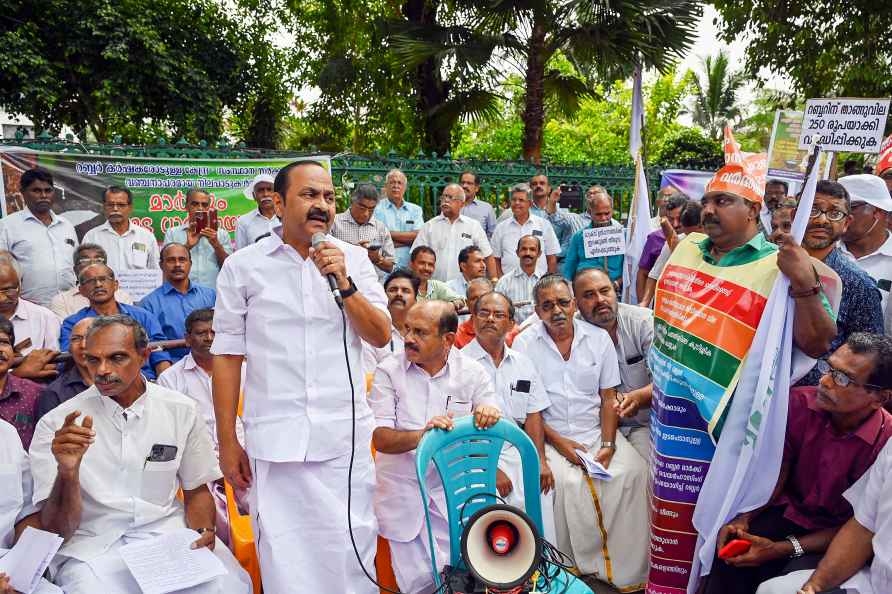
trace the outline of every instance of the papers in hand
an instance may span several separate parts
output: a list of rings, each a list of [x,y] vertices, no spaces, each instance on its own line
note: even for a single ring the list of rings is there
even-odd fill
[[[597,461],[587,452],[577,449],[575,451],[580,461],[583,468],[590,477],[595,479],[607,481],[611,480],[613,478],[611,473],[601,464]]]
[[[119,548],[122,558],[144,594],[163,594],[202,584],[227,573],[222,563],[209,548],[190,549],[191,544],[201,537],[198,533],[189,529],[181,529],[156,537],[131,543]]]
[[[7,554],[0,559],[0,572],[7,574],[10,579],[10,583],[14,590],[23,594],[31,594],[38,586],[42,576],[52,559],[63,543],[63,539],[55,534],[28,526],[25,530],[16,544]]]

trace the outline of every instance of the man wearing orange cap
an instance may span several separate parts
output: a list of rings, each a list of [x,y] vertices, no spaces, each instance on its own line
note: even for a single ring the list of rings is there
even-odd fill
[[[651,431],[654,439],[651,562],[648,586],[655,591],[685,591],[693,566],[696,529],[693,525],[693,511],[712,458],[747,355],[779,270],[789,277],[795,305],[794,344],[811,357],[824,355],[837,330],[808,253],[787,234],[781,234],[780,246],[770,243],[759,230],[758,224],[764,193],[766,165],[762,165],[747,161],[725,164],[707,185],[703,198],[701,218],[704,233],[690,233],[676,247],[657,283],[654,304],[654,343],[647,360],[653,376]]]

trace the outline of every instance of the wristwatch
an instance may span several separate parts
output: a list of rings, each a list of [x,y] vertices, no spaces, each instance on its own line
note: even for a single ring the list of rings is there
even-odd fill
[[[199,527],[201,528],[196,528],[195,531],[201,535],[202,535],[207,532],[215,532],[215,528],[213,527],[208,528],[206,527]]]
[[[793,547],[794,551],[790,558],[797,558],[802,557],[805,553],[804,549],[796,536],[790,535],[785,538]]]
[[[607,448],[611,449],[616,450],[616,443],[613,441],[602,441],[600,447],[603,448]]]
[[[348,289],[340,291],[341,298],[346,299],[350,297],[358,291],[358,289],[353,281],[352,277],[348,276],[347,279],[350,285]]]

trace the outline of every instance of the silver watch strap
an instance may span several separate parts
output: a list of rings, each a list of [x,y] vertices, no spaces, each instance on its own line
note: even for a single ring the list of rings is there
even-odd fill
[[[786,540],[790,542],[793,547],[794,551],[790,558],[797,558],[802,557],[805,553],[804,549],[796,536],[791,535],[786,537]]]

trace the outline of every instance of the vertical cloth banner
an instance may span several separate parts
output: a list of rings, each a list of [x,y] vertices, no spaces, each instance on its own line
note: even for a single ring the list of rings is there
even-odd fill
[[[191,187],[201,187],[210,191],[212,207],[218,211],[220,223],[227,232],[233,233],[239,216],[258,207],[246,188],[257,174],[274,174],[289,163],[300,160],[316,160],[331,170],[328,156],[309,156],[247,160],[123,157],[100,155],[43,152],[17,147],[0,149],[0,165],[3,169],[0,196],[4,216],[24,208],[19,185],[21,174],[28,169],[41,166],[53,175],[56,192],[54,211],[71,222],[81,238],[90,229],[106,221],[102,209],[104,189],[111,185],[124,186],[132,191],[134,208],[130,222],[152,231],[160,242],[167,230],[186,221],[185,194]]]
[[[782,460],[786,427],[791,371],[794,307],[788,293],[789,279],[781,273],[775,282],[747,358],[716,449],[714,460],[704,481],[694,515],[694,524],[698,532],[697,551],[688,588],[689,594],[695,593],[701,575],[708,573],[714,559],[718,530],[738,514],[756,509],[767,503],[775,487]],[[820,167],[815,165],[807,179],[793,223],[792,234],[795,241],[801,243],[813,203]],[[820,163],[820,151],[813,162]]]
[[[770,256],[742,265],[723,267],[708,264],[702,257],[699,244],[707,236],[692,232],[677,246],[658,282],[655,298],[655,322],[654,343],[648,357],[653,379],[653,400],[651,412],[651,429],[653,439],[651,561],[647,590],[648,594],[681,594],[687,590],[697,542],[693,519],[702,484],[710,468],[726,410],[739,380],[742,368],[777,275],[776,256]]]
[[[640,153],[636,161],[636,173],[634,190],[626,229],[626,254],[623,264],[623,302],[637,304],[637,274],[638,264],[648,236],[652,232],[648,188]]]

